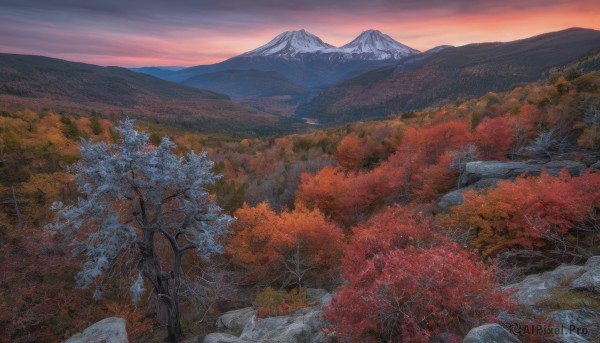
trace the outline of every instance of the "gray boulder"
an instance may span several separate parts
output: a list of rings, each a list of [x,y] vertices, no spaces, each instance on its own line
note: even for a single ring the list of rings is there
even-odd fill
[[[596,162],[589,167],[595,170],[600,170],[600,161],[598,161]]]
[[[563,334],[558,338],[557,342],[564,343],[577,343],[600,342],[600,312],[595,310],[583,308],[583,309],[556,311],[550,312],[549,316],[555,320],[563,326]]]
[[[225,313],[217,320],[217,327],[228,332],[226,333],[214,333],[207,335],[204,339],[204,343],[235,343],[258,342],[285,343],[324,343],[328,341],[322,331],[324,324],[322,317],[323,311],[323,306],[331,301],[331,295],[324,290],[314,289],[307,289],[307,295],[308,301],[317,303],[315,306],[298,310],[288,316],[271,317],[260,319],[256,318],[256,312],[251,308],[246,308]]]
[[[226,333],[212,333],[204,337],[203,343],[246,343],[242,341],[237,337]]]
[[[479,190],[487,188],[491,188],[496,187],[498,182],[501,179],[495,178],[490,178],[488,179],[482,179],[478,181],[473,184],[448,193],[441,197],[438,206],[441,211],[447,211],[450,207],[459,205],[463,204],[464,200],[463,193],[467,191],[472,189]]]
[[[86,328],[82,333],[78,333],[70,338],[64,343],[128,343],[128,340],[125,320],[121,318],[111,317],[102,320]]]
[[[468,333],[463,340],[463,343],[520,343],[520,340],[518,339],[508,331],[504,328],[498,324],[488,324],[471,329]]]
[[[262,319],[253,318],[245,327],[240,337],[240,342],[247,341],[269,342],[276,343],[309,343],[313,342],[317,343],[326,341],[321,331],[324,325],[322,318],[323,311],[322,304],[295,312],[290,316],[286,316],[270,317]]]
[[[470,185],[482,179],[488,179],[492,178],[503,179],[513,179],[520,175],[540,175],[543,169],[552,175],[558,175],[562,169],[566,169],[572,175],[579,175],[585,169],[585,165],[579,162],[567,160],[555,161],[545,163],[538,161],[514,162],[486,161],[480,161],[470,162],[466,164],[464,172],[459,183],[461,187]]]
[[[221,330],[234,335],[239,336],[245,327],[248,323],[254,316],[256,312],[252,307],[248,307],[237,310],[227,312],[219,317],[216,323],[216,327]]]
[[[576,279],[572,281],[571,286],[577,289],[584,289],[596,293],[600,293],[600,256],[594,256],[589,258],[585,265],[587,271],[582,275]]]
[[[441,211],[449,211],[450,207],[457,206],[463,204],[464,200],[463,193],[467,191],[467,190],[471,188],[466,187],[447,193],[441,197],[438,203],[438,206]]]
[[[550,295],[552,290],[561,287],[561,283],[565,280],[576,276],[587,271],[587,268],[583,266],[569,265],[561,265],[554,270],[545,272],[540,274],[535,274],[527,276],[523,281],[506,286],[505,288],[511,288],[516,290],[512,296],[518,303],[531,306],[542,300],[547,299]]]

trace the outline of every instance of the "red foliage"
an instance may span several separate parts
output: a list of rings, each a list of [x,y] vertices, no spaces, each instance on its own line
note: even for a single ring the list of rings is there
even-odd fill
[[[495,316],[499,311],[512,309],[512,303],[507,295],[498,291],[494,271],[476,260],[474,256],[462,250],[433,231],[428,220],[400,206],[394,206],[387,209],[356,229],[342,262],[343,277],[348,282],[336,295],[324,315],[333,324],[327,329],[343,341],[378,342],[428,342],[430,338],[445,332],[462,335],[473,326],[495,320]]]
[[[340,166],[349,171],[353,171],[355,172],[365,167],[370,167],[374,162],[378,160],[380,155],[384,153],[384,149],[382,145],[378,144],[371,136],[366,136],[361,138],[354,134],[349,134],[342,139],[337,147],[336,158]]]
[[[366,217],[379,207],[398,198],[411,198],[422,201],[431,201],[440,193],[448,190],[453,186],[456,173],[449,168],[451,161],[448,152],[460,148],[472,140],[468,124],[465,122],[451,121],[420,129],[412,128],[407,129],[402,143],[395,153],[373,170],[350,175],[346,175],[342,169],[330,167],[325,168],[313,176],[305,174],[301,176],[301,184],[297,193],[297,199],[320,209],[335,220],[348,227]]]
[[[475,133],[474,140],[483,160],[505,160],[509,150],[515,140],[515,129],[514,124],[509,116],[503,116],[492,118],[486,117],[477,127]]]
[[[102,313],[93,309],[90,292],[74,291],[74,277],[77,270],[77,261],[53,245],[52,241],[37,230],[21,229],[18,233],[22,237],[11,239],[10,244],[0,244],[0,273],[1,277],[0,290],[0,342],[57,342],[66,338],[97,320],[102,319]]]
[[[538,130],[543,126],[545,113],[539,109],[534,105],[530,104],[526,104],[521,107],[519,117],[521,122],[527,130],[529,137],[534,137],[538,134]]]
[[[564,236],[579,223],[589,217],[600,204],[600,197],[597,191],[600,186],[600,175],[587,173],[577,178],[570,177],[564,170],[558,178],[545,173],[538,177],[519,177],[514,182],[506,181],[500,182],[497,188],[479,194],[473,191],[464,194],[464,204],[452,208],[451,214],[440,218],[446,227],[457,227],[467,230],[476,230],[476,236],[472,243],[486,255],[494,255],[505,249],[541,249],[550,245],[549,235]]]
[[[370,218],[366,223],[360,225],[353,229],[353,236],[349,244],[350,248],[346,250],[343,261],[344,277],[353,279],[354,282],[358,282],[358,275],[360,275],[365,260],[380,258],[384,253],[393,249],[406,247],[410,245],[417,246],[429,246],[444,241],[442,237],[433,231],[427,218],[412,212],[399,205],[395,205],[386,209]],[[370,279],[363,280],[368,283]]]
[[[306,174],[301,175],[301,184],[297,193],[297,198],[312,207],[318,208],[337,221],[345,225],[349,225],[368,214],[384,202],[391,193],[399,179],[390,174],[385,175],[386,169],[381,167],[370,171],[347,177],[342,170],[330,167],[326,167],[314,176]]]
[[[494,281],[494,272],[465,252],[454,246],[439,246],[430,248],[409,247],[405,249],[392,249],[379,259],[363,260],[361,273],[353,275],[345,274],[349,278],[349,284],[338,292],[327,309],[325,317],[333,323],[328,329],[341,338],[349,341],[372,342],[429,342],[429,339],[445,332],[453,333],[456,339],[476,325],[495,321],[497,312],[513,308],[509,296],[497,290],[498,285]],[[370,282],[360,282],[368,278]]]

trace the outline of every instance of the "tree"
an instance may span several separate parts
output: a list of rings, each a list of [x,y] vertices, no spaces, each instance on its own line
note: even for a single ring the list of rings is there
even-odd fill
[[[123,137],[120,144],[93,143],[83,139],[81,148],[82,160],[70,168],[82,197],[73,205],[53,204],[53,209],[57,214],[57,219],[52,228],[65,231],[73,236],[79,249],[88,258],[79,274],[77,286],[85,288],[97,282],[101,275],[115,263],[120,255],[130,248],[137,253],[139,271],[131,288],[133,300],[138,299],[144,291],[144,278],[150,282],[157,299],[159,318],[167,320],[168,340],[172,342],[180,341],[183,335],[179,320],[179,291],[183,276],[182,257],[186,251],[194,249],[202,258],[221,251],[221,246],[215,237],[226,233],[226,226],[232,221],[229,216],[221,214],[221,210],[214,202],[205,187],[214,183],[219,177],[210,172],[214,163],[208,160],[205,153],[197,154],[190,152],[184,157],[178,157],[170,152],[176,147],[166,136],[158,147],[151,146],[147,133],[135,131],[132,120],[125,120],[117,129]],[[160,254],[162,246],[167,246],[168,253]]]
[[[343,234],[340,228],[336,225],[327,221],[323,214],[318,210],[310,210],[298,201],[294,210],[286,211],[276,214],[265,201],[254,207],[250,207],[246,204],[235,212],[236,223],[231,226],[232,235],[225,248],[226,252],[231,255],[233,261],[247,268],[246,282],[258,284],[262,282],[271,285],[276,284],[283,288],[294,285],[299,289],[307,283],[319,286],[328,282],[337,275],[340,260],[343,250]]]
[[[485,160],[505,160],[510,148],[513,144],[515,140],[515,126],[508,115],[492,118],[486,117],[477,127],[475,131],[474,140],[481,157]]]
[[[471,243],[481,251],[483,255],[494,255],[507,250],[538,250],[548,252],[559,247],[560,254],[576,253],[560,247],[569,232],[594,214],[594,209],[600,207],[600,197],[597,190],[600,185],[600,175],[593,173],[584,173],[581,177],[572,178],[564,169],[558,177],[544,173],[538,177],[519,177],[513,182],[505,180],[499,182],[496,188],[477,193],[473,190],[464,193],[464,203],[452,208],[450,214],[439,216],[440,221],[446,228],[459,228],[474,235]],[[556,237],[561,240],[556,248]]]
[[[444,332],[452,334],[454,339],[464,335],[471,327],[494,320],[500,311],[512,309],[512,305],[508,295],[497,289],[497,284],[494,280],[494,270],[479,262],[476,257],[435,232],[428,218],[397,205],[388,208],[357,227],[342,260],[343,271],[342,276],[347,282],[334,296],[324,315],[331,325],[326,329],[334,333],[339,342],[427,342]]]

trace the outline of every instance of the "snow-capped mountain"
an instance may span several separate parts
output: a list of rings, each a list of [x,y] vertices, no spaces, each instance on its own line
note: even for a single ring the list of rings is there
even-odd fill
[[[405,58],[420,55],[418,51],[404,45],[377,30],[369,30],[362,33],[355,39],[339,48],[325,42],[317,36],[303,30],[283,32],[263,46],[216,64],[196,66],[159,76],[170,81],[193,85],[201,84],[206,89],[220,89],[221,84],[210,86],[207,80],[222,80],[228,77],[237,78],[249,77],[249,75],[260,76],[262,80],[271,79],[278,82],[285,79],[306,89],[318,90],[374,69],[395,65]],[[272,74],[258,73],[255,71],[279,73],[275,78]],[[240,79],[238,84],[244,84],[247,80]],[[197,76],[211,74],[205,77]],[[249,89],[250,93],[256,89]]]
[[[389,36],[377,30],[368,30],[361,33],[359,36],[349,43],[337,49],[341,53],[347,54],[364,59],[375,60],[398,59],[415,54],[420,52],[400,43],[393,39]]]
[[[321,53],[328,50],[335,49],[335,47],[322,41],[320,38],[310,33],[303,29],[296,31],[287,31],[280,34],[266,44],[258,48],[243,54],[240,56],[273,56],[287,58],[294,58],[301,54],[314,53]]]
[[[253,57],[257,56],[270,57],[275,57],[287,59],[308,59],[323,58],[331,61],[336,60],[344,61],[355,60],[373,61],[382,60],[397,60],[420,52],[396,41],[389,36],[376,30],[368,30],[363,32],[356,38],[349,43],[338,48],[324,42],[318,37],[303,29],[296,31],[287,31],[282,33],[266,44],[254,50],[248,52],[241,55],[243,57]]]

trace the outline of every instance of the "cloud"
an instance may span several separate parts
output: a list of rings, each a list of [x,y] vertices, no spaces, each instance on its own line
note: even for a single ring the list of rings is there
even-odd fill
[[[190,65],[215,62],[252,49],[266,42],[281,31],[304,28],[334,45],[343,45],[363,30],[374,28],[382,30],[401,42],[422,50],[441,44],[457,45],[480,41],[517,39],[548,31],[574,26],[599,28],[600,3],[596,0],[528,0],[461,0],[457,1],[435,0],[308,0],[300,1],[252,0],[181,0],[177,1],[141,0],[114,0],[92,1],[68,0],[0,0],[0,49],[5,52],[32,53],[63,58],[80,58],[84,61],[105,65],[180,64]]]

